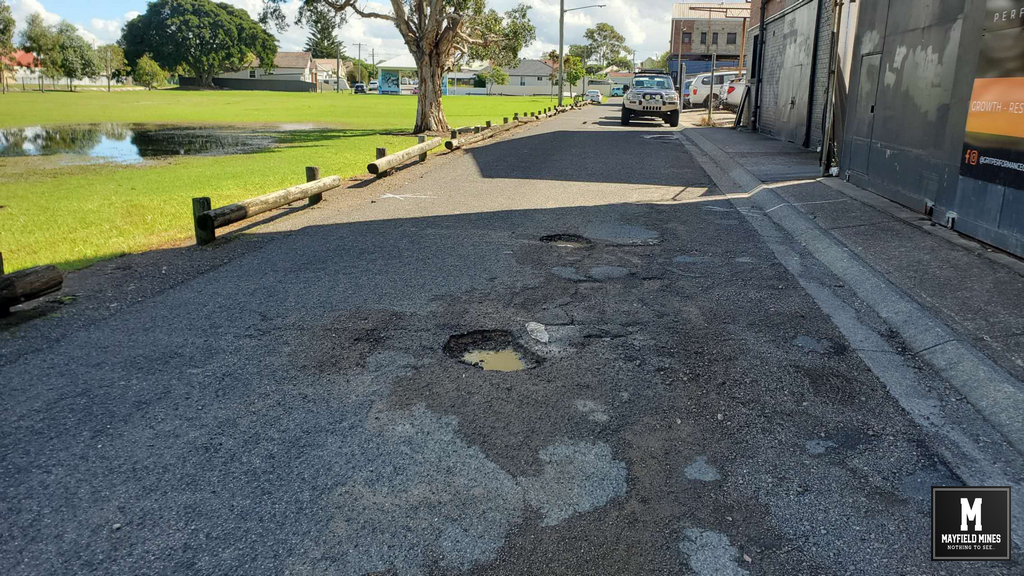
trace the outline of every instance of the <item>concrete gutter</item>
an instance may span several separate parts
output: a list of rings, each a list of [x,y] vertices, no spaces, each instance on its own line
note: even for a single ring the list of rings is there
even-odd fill
[[[978,411],[1020,453],[1024,455],[1024,385],[967,342],[923,307],[890,282],[809,217],[790,204],[777,193],[695,130],[685,130],[676,134],[684,145],[694,145],[713,159],[717,166],[732,182],[716,182],[732,203],[739,209],[749,214],[753,210],[765,215],[805,246],[807,250],[850,288],[891,327],[896,330],[908,345],[911,352],[931,365],[941,377],[958,390]]]

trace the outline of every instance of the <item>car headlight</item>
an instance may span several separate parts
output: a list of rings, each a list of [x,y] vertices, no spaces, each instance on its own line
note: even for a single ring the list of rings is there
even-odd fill
[[[670,103],[674,103],[678,102],[678,95],[674,94],[669,94],[665,96],[665,101]]]

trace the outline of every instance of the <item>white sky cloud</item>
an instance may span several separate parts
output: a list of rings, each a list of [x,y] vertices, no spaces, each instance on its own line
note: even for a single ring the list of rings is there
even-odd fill
[[[566,0],[567,8],[599,2],[605,4],[605,8],[592,8],[567,13],[565,24],[565,45],[582,43],[585,30],[600,22],[608,22],[625,36],[629,46],[637,50],[637,60],[658,55],[668,49],[671,12],[675,0]],[[364,57],[368,61],[372,49],[379,60],[396,57],[408,51],[392,23],[374,19],[362,19],[350,14],[349,22],[341,29],[339,36],[345,42],[347,54],[357,56],[361,43]],[[559,0],[488,0],[488,6],[502,13],[521,2],[531,5],[530,16],[537,29],[538,40],[523,50],[522,57],[536,58],[557,47]],[[138,15],[136,10],[117,18],[107,14],[98,14],[87,22],[74,22],[83,38],[98,44],[116,41],[125,22]],[[293,24],[301,0],[291,0],[283,7],[290,24],[286,32],[273,31],[279,40],[281,51],[302,50],[308,31]],[[46,10],[42,0],[9,0],[20,29],[29,13],[40,12],[47,23],[54,24],[60,21],[61,15]],[[254,17],[258,16],[263,0],[222,0],[246,10]],[[390,11],[390,2],[378,0],[365,2],[366,9],[386,13]]]

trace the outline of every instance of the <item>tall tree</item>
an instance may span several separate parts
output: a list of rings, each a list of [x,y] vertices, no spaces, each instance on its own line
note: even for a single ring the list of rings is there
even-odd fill
[[[61,75],[68,80],[69,91],[74,91],[74,81],[98,76],[100,72],[94,50],[83,37],[79,35],[77,27],[66,21],[61,21],[56,28],[57,48],[59,55],[59,62],[57,69]]]
[[[589,45],[574,44],[569,46],[568,53],[569,54],[581,59],[586,64],[590,63],[594,57],[594,49]]]
[[[493,85],[508,85],[510,78],[503,68],[495,66],[489,70],[478,74],[477,77],[484,82],[487,87],[488,93],[490,95]]]
[[[536,31],[528,17],[529,6],[521,4],[502,15],[486,7],[486,0],[390,0],[391,11],[387,13],[369,11],[358,6],[359,0],[302,0],[302,7],[308,10],[316,5],[327,7],[340,14],[349,10],[360,17],[384,20],[394,24],[416,62],[420,81],[415,132],[450,130],[442,105],[442,75],[464,58],[489,61],[495,66],[513,67],[518,65],[520,50],[536,39]],[[289,0],[264,0],[263,23],[274,22],[281,28],[287,25],[281,6]]]
[[[593,57],[597,58],[599,62],[606,66],[614,59],[620,56],[628,48],[625,44],[625,37],[616,31],[614,27],[606,23],[598,23],[595,27],[587,30],[584,34],[585,39],[588,40]]]
[[[182,68],[192,74],[200,87],[213,87],[213,77],[222,72],[239,70],[257,58],[264,69],[271,69],[277,52],[276,39],[270,34],[244,10],[225,3],[215,3],[209,0],[157,0],[148,4],[146,12],[125,24],[118,44],[124,49],[128,64],[136,69],[138,60],[147,54],[164,69],[175,70]]]
[[[137,60],[136,65],[133,69],[133,79],[139,84],[150,90],[156,87],[162,86],[166,81],[168,74],[162,67],[147,54],[145,54]]]
[[[344,43],[336,36],[338,29],[347,21],[347,13],[337,13],[323,5],[317,4],[306,11],[306,23],[310,32],[305,45],[304,50],[312,53],[314,58],[334,58],[340,53],[344,53]]]
[[[114,44],[102,45],[96,50],[97,62],[102,73],[107,78],[108,92],[111,92],[111,79],[116,75],[120,75],[127,67],[127,63],[123,49]]]
[[[16,23],[13,17],[10,6],[3,0],[0,0],[0,88],[5,95],[7,91],[7,72],[14,69],[14,63],[10,60],[15,50],[13,42],[14,34]]]
[[[21,33],[20,42],[22,50],[33,54],[33,64],[43,72],[56,74],[57,64],[59,64],[59,55],[57,48],[56,35],[52,27],[46,25],[40,13],[32,13],[27,17],[25,29]],[[45,86],[43,80],[43,73],[39,73],[40,91],[45,91]]]

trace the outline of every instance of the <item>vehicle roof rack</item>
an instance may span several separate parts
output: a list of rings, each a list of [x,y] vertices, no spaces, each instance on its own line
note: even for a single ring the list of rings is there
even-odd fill
[[[637,74],[656,74],[667,75],[666,70],[662,69],[641,69]]]

